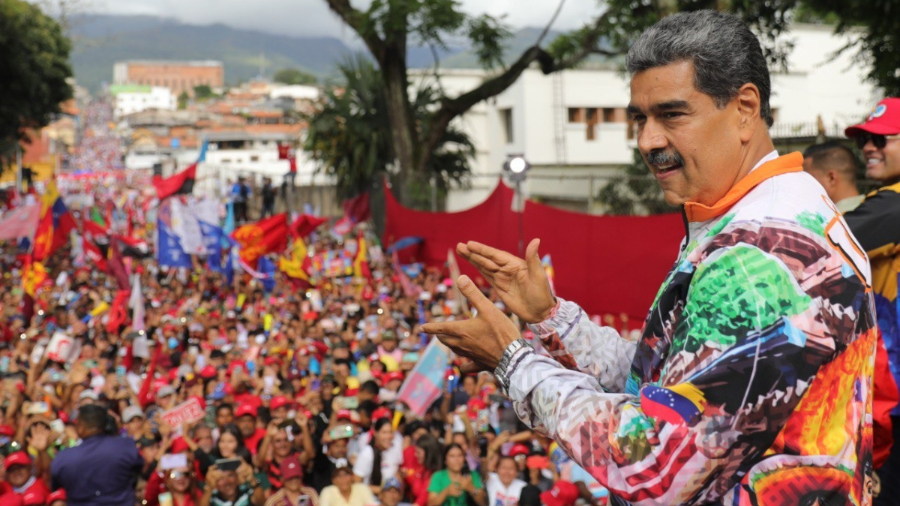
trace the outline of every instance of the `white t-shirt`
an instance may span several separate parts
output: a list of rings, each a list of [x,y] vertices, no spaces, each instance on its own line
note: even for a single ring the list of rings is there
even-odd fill
[[[403,461],[402,442],[401,437],[401,445],[393,444],[390,449],[382,452],[381,465],[382,482],[397,475],[398,470]],[[356,459],[353,469],[353,473],[361,478],[365,484],[375,485],[379,486],[383,483],[370,483],[374,460],[374,451],[371,445],[366,445],[361,450]]]
[[[526,486],[525,482],[519,479],[514,479],[508,487],[502,483],[497,473],[490,473],[487,482],[486,486],[488,501],[486,506],[518,506],[521,491]]]

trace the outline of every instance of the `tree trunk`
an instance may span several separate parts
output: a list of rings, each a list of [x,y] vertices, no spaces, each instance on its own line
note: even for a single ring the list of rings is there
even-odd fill
[[[392,128],[391,135],[395,161],[399,174],[400,188],[397,188],[400,201],[405,205],[410,205],[410,180],[415,180],[420,176],[416,162],[417,158],[417,145],[415,120],[410,101],[408,89],[407,69],[405,59],[405,44],[395,44],[387,48],[385,60],[381,70],[384,81],[388,112]]]

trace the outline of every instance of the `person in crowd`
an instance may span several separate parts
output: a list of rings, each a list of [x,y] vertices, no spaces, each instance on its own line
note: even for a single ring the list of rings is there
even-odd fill
[[[193,460],[188,457],[187,465],[164,469],[158,466],[154,473],[149,476],[144,495],[145,506],[159,506],[161,503],[160,497],[171,496],[171,506],[198,506],[202,497],[202,492],[195,474]]]
[[[244,444],[251,454],[256,455],[258,451],[259,446],[266,435],[266,430],[258,426],[258,411],[256,407],[248,404],[237,406],[235,413],[235,418],[237,426],[240,430]]]
[[[379,500],[380,506],[399,506],[400,503],[403,497],[403,486],[399,479],[395,477],[386,480],[379,495]]]
[[[418,506],[427,506],[428,496],[428,490],[433,474],[443,468],[443,445],[434,437],[426,432],[417,437],[412,447],[414,451],[414,461],[404,464],[406,480],[406,487],[409,491],[414,503]],[[425,427],[421,425],[421,430],[426,431]]]
[[[265,502],[265,494],[260,481],[254,475],[251,465],[242,461],[237,470],[221,470],[214,466],[210,468],[206,478],[207,483],[200,501],[200,506],[221,506],[242,504],[246,505],[263,506]]]
[[[261,209],[260,219],[274,215],[275,202],[277,194],[270,177],[264,177],[263,181],[263,185],[260,190],[262,205],[262,211]]]
[[[240,223],[246,223],[249,219],[248,208],[251,195],[251,191],[244,176],[239,176],[237,181],[232,187],[230,195],[234,208],[235,220]]]
[[[496,465],[496,472],[489,472],[486,480],[487,502],[487,506],[517,506],[522,490],[527,483],[517,478],[518,472],[518,467],[515,459],[509,456],[501,456]]]
[[[871,488],[871,420],[872,376],[870,358],[875,356],[877,334],[869,262],[820,184],[802,170],[801,154],[778,155],[767,128],[772,122],[769,71],[757,37],[738,17],[705,9],[663,17],[636,40],[625,59],[631,78],[630,116],[635,123],[638,148],[670,205],[682,206],[686,234],[674,268],[660,288],[638,341],[625,339],[614,329],[597,325],[576,304],[554,296],[539,257],[539,239],[529,243],[524,259],[473,241],[456,248],[491,285],[504,305],[526,323],[550,355],[541,355],[521,337],[521,330],[465,275],[456,284],[478,313],[475,319],[424,323],[420,330],[436,335],[456,353],[475,362],[466,371],[493,370],[501,393],[508,395],[520,419],[553,437],[609,491],[614,503],[655,504],[763,502],[774,493],[786,504],[867,503]],[[809,431],[820,431],[832,444],[825,447],[807,437]],[[676,469],[662,462],[692,462]],[[828,483],[813,477],[829,474]],[[853,462],[845,468],[831,462]]]
[[[12,494],[20,496],[24,506],[43,506],[47,502],[50,492],[42,478],[34,474],[35,464],[27,453],[23,451],[18,451],[6,457],[3,462],[6,478],[5,484]]]
[[[62,450],[53,460],[51,466],[52,490],[64,489],[69,506],[107,505],[112,506],[132,506],[134,502],[134,491],[137,477],[144,465],[144,460],[140,455],[133,439],[117,437],[114,422],[105,408],[98,405],[90,405],[79,408],[74,431],[82,441],[80,445]]]
[[[540,493],[540,497],[541,503],[545,506],[574,506],[579,497],[579,492],[577,487],[570,482],[562,480],[558,480],[551,489]]]
[[[466,506],[471,501],[479,506],[486,506],[486,494],[480,478],[478,474],[468,472],[465,460],[465,453],[462,447],[457,444],[453,443],[446,447],[444,457],[445,468],[433,474],[428,490],[428,506]]]
[[[280,473],[281,484],[280,489],[269,497],[264,506],[319,506],[319,498],[317,492],[313,488],[303,485],[304,472],[300,461],[294,456],[290,456],[283,459],[280,464]]]
[[[357,480],[370,486],[374,493],[379,492],[384,480],[395,477],[402,463],[402,439],[396,439],[391,419],[380,418],[372,426],[374,433],[370,443],[361,450],[353,467],[353,471]]]
[[[860,205],[843,216],[847,224],[871,263],[872,281],[880,339],[875,365],[874,434],[874,466],[877,479],[875,505],[894,504],[900,495],[900,482],[886,477],[900,474],[900,407],[897,387],[900,383],[900,322],[898,318],[897,299],[898,277],[900,273],[900,235],[897,227],[890,225],[900,219],[900,128],[900,98],[886,98],[880,102],[863,123],[846,129],[845,134],[856,142],[865,162],[866,177],[882,185],[878,190],[868,195]],[[890,420],[884,420],[884,416],[889,414]]]
[[[316,491],[321,493],[324,488],[332,484],[332,475],[337,468],[348,466],[347,454],[349,441],[354,435],[354,429],[349,425],[339,425],[326,433],[323,439],[324,448],[318,453],[313,461],[309,482]]]
[[[804,170],[815,178],[824,188],[828,196],[835,204],[839,211],[843,214],[855,209],[864,199],[864,195],[860,194],[857,184],[857,176],[861,171],[861,166],[857,157],[850,148],[838,141],[828,141],[810,146],[803,153],[804,158],[803,165]]]
[[[362,483],[356,483],[354,479],[354,472],[348,467],[337,467],[332,473],[331,479],[333,484],[325,487],[322,491],[320,497],[320,506],[371,506],[378,503],[369,486]]]

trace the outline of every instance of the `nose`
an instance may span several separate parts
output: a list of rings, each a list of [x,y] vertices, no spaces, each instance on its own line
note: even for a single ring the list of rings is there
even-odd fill
[[[871,137],[869,137],[866,142],[862,149],[863,154],[866,155],[873,154],[877,153],[878,149],[875,145]]]
[[[637,142],[639,150],[645,155],[654,150],[665,149],[668,145],[668,141],[662,131],[661,127],[652,120],[648,118],[644,125],[639,128],[637,136]]]

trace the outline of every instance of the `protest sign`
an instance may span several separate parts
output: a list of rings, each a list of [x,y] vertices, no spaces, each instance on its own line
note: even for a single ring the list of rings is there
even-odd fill
[[[162,419],[172,427],[179,427],[185,423],[193,423],[202,419],[205,415],[203,410],[196,398],[192,398],[187,401],[182,403],[175,407],[165,412],[161,415]]]

